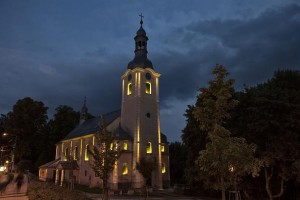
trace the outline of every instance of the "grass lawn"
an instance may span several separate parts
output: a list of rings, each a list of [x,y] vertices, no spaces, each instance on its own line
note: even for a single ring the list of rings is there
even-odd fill
[[[30,178],[29,182],[28,191],[28,196],[30,200],[91,200],[82,193],[76,190],[70,192],[67,188],[63,188],[52,183],[39,181],[35,178]]]

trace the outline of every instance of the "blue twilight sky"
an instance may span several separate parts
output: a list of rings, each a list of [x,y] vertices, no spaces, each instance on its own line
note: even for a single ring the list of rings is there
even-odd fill
[[[36,100],[43,101],[49,109],[49,118],[52,118],[55,108],[60,105],[68,105],[78,110],[82,107],[84,96],[87,96],[87,105],[91,113],[95,115],[119,109],[121,104],[121,75],[125,72],[128,62],[134,57],[134,37],[139,27],[139,15],[142,11],[144,17],[144,27],[149,38],[148,45],[148,57],[153,63],[155,70],[162,74],[160,81],[161,119],[161,128],[170,141],[181,140],[181,131],[185,125],[185,119],[183,115],[188,104],[194,104],[198,88],[206,86],[208,80],[212,78],[211,72],[216,63],[224,64],[236,81],[235,89],[241,89],[244,84],[250,86],[266,81],[278,69],[300,69],[300,2],[296,0],[124,0],[117,1],[87,0],[0,0],[0,113],[5,114],[10,111],[17,100],[28,96]]]

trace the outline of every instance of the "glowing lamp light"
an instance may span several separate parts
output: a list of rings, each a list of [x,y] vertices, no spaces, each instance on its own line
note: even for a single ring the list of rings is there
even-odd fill
[[[4,172],[6,168],[5,166],[0,166],[0,172]]]
[[[235,170],[233,165],[229,165],[229,169],[228,167],[229,172],[231,172],[231,173],[235,171],[233,170]]]

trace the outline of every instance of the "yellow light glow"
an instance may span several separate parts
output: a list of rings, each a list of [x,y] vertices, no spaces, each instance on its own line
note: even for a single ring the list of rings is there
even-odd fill
[[[151,154],[152,152],[152,144],[153,143],[149,142],[147,144],[147,152],[146,150],[147,154]]]
[[[58,157],[58,145],[56,145],[56,160]]]
[[[79,147],[75,146],[74,151],[74,160],[77,160],[78,158],[78,148]]]
[[[127,88],[127,95],[131,95],[132,93],[132,83],[128,83]]]
[[[128,164],[127,163],[123,163],[122,175],[123,174],[124,175],[128,174]]]
[[[122,81],[122,98],[124,95],[124,78]]]
[[[111,143],[110,146],[110,150],[113,150],[113,143]]]
[[[62,170],[61,177],[61,181],[60,186],[62,186],[64,179],[64,170]]]
[[[234,166],[230,164],[228,169],[230,172],[234,172],[235,171]]]
[[[95,145],[95,136],[93,136],[92,143],[94,147]]]
[[[80,143],[80,160],[82,157],[82,150],[83,142],[81,138]]]
[[[68,154],[69,149],[67,148],[65,148],[64,156],[64,160],[67,161],[68,159],[68,158],[69,154],[68,156],[69,152]]]
[[[137,161],[139,161],[140,153],[140,129],[139,120],[138,118],[137,131]]]
[[[164,152],[165,150],[165,146],[163,145],[161,145],[161,152]]]
[[[10,162],[7,160],[4,162],[7,164]]]
[[[146,82],[145,87],[145,93],[147,94],[151,94],[152,93],[151,82]]]
[[[128,150],[128,144],[129,143],[125,142],[123,144],[123,150]]]
[[[140,76],[141,78],[140,74],[141,75],[139,71],[138,74],[138,96],[142,95],[141,94],[141,92],[140,87],[141,89],[140,84]]]
[[[166,173],[166,168],[165,163],[162,163],[162,172],[163,174]]]
[[[89,154],[88,150],[89,148],[89,144],[87,144],[85,148],[85,161],[88,161],[89,159]]]

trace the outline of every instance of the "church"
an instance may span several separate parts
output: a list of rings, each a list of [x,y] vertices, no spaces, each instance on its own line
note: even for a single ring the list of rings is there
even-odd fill
[[[160,128],[159,87],[159,82],[160,74],[154,70],[153,64],[147,57],[147,46],[148,38],[146,32],[143,27],[143,20],[141,15],[140,27],[134,36],[135,44],[134,59],[130,61],[125,72],[121,77],[122,92],[121,109],[108,113],[102,115],[107,126],[107,130],[115,134],[119,147],[122,151],[121,155],[118,159],[111,174],[108,182],[110,188],[116,190],[139,188],[143,187],[144,183],[144,179],[136,168],[136,166],[141,157],[151,157],[155,159],[157,165],[155,170],[152,174],[151,183],[154,188],[159,189],[168,188],[170,184],[169,159],[169,150],[166,136],[161,133]],[[99,131],[100,121],[100,116],[92,119],[87,119],[87,112],[86,99],[80,113],[80,123],[62,140],[56,144],[56,151],[55,160],[45,164],[39,167],[39,179],[45,181],[52,181],[59,185],[63,185],[71,180],[77,184],[86,185],[90,187],[101,187],[102,181],[95,174],[91,166],[92,158],[89,156],[88,149],[95,145],[95,134]],[[67,161],[71,157],[73,161]]]

